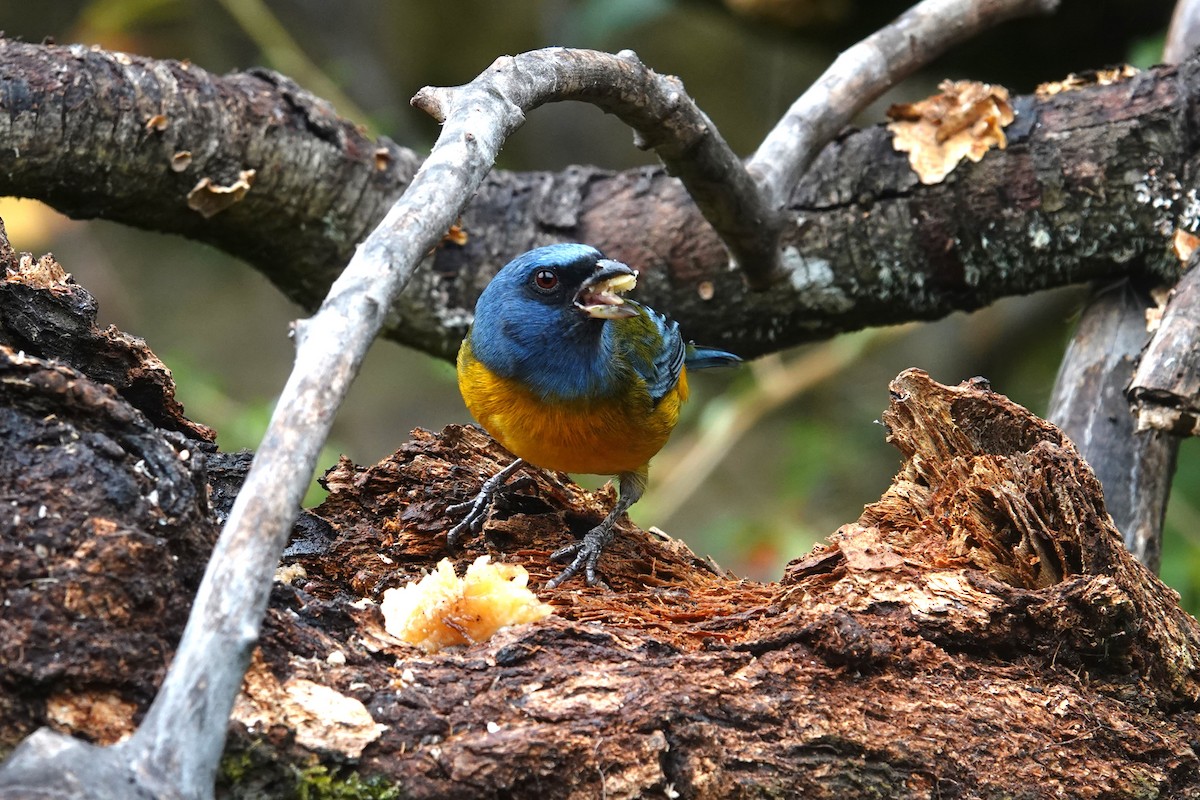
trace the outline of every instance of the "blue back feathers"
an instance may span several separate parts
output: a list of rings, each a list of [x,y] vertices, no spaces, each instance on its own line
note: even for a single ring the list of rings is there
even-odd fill
[[[591,318],[574,305],[575,296],[584,280],[591,276],[603,255],[594,248],[580,244],[556,244],[527,251],[502,268],[480,296],[469,338],[472,354],[495,374],[518,380],[547,400],[599,399],[629,392],[631,378],[645,387],[655,404],[677,384],[683,365],[696,369],[737,364],[741,359],[728,352],[684,343],[677,323],[631,300],[624,301],[639,313],[635,316],[617,319]],[[542,269],[553,269],[560,280],[559,291],[550,294],[533,290],[532,279]]]

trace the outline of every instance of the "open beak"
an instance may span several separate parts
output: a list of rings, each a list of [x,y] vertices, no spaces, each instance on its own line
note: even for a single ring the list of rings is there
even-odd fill
[[[608,259],[599,259],[596,264],[595,270],[582,284],[574,299],[574,305],[589,317],[604,319],[616,319],[636,316],[638,312],[634,307],[627,305],[621,295],[635,287],[638,275],[637,271],[623,263]]]

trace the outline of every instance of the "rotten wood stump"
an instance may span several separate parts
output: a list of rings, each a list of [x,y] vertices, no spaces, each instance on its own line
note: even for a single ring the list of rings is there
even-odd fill
[[[600,563],[610,591],[572,583],[540,594],[556,614],[467,647],[427,655],[386,633],[377,604],[384,590],[418,577],[445,556],[446,506],[469,497],[510,456],[474,427],[416,433],[393,456],[369,468],[343,460],[327,474],[328,501],[302,516],[280,571],[260,648],[235,711],[218,793],[224,797],[307,796],[502,797],[1199,797],[1200,625],[1178,607],[1177,596],[1127,553],[1105,510],[1098,481],[1062,433],[977,380],[949,388],[912,369],[895,379],[883,421],[904,462],[886,495],[769,584],[738,580],[671,539],[625,525]],[[36,335],[18,350],[7,332],[0,343],[0,661],[0,752],[44,724],[100,742],[115,742],[134,727],[160,680],[216,529],[249,459],[216,453],[201,427],[171,421],[170,390],[132,392],[108,385],[84,355],[38,352]],[[548,553],[595,524],[611,502],[610,492],[587,493],[560,474],[531,470],[499,500],[483,535],[452,556],[459,570],[480,554],[526,566],[536,587],[557,573]],[[81,287],[13,256],[4,283],[21,282],[21,292],[0,292],[0,320],[39,292],[80,299]]]

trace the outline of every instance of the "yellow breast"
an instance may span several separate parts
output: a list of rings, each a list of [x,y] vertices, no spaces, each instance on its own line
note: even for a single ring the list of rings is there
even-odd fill
[[[612,475],[640,470],[662,448],[678,420],[680,409],[688,394],[686,371],[681,372],[677,385],[654,405],[645,386],[632,386],[622,396],[601,399],[546,402],[514,380],[498,376],[473,357],[465,342],[458,356],[458,378],[460,390],[470,413],[494,438],[515,455],[539,467],[577,473]]]

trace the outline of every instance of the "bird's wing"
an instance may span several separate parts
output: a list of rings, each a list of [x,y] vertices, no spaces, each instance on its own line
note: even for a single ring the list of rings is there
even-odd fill
[[[645,383],[653,403],[657,403],[676,386],[683,368],[686,355],[686,347],[678,328],[677,323],[647,307],[637,304],[640,313],[636,316],[610,322],[616,326],[616,335],[621,344],[627,363]]]

